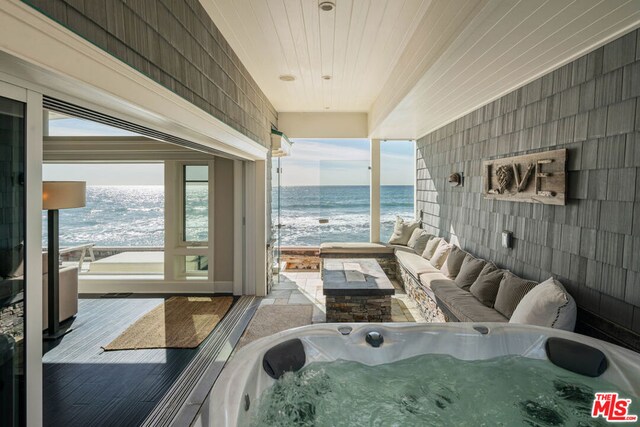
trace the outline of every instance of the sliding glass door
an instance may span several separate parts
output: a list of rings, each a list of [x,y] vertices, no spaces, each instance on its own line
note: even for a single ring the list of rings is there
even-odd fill
[[[25,273],[24,269],[25,239],[25,110],[26,104],[0,96],[0,426],[25,426]]]

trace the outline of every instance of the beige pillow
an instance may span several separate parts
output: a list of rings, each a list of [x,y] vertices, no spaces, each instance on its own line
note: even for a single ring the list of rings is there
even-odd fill
[[[487,263],[485,260],[474,258],[471,254],[467,254],[465,257],[458,274],[454,280],[457,286],[464,290],[468,291],[471,286],[476,280]]]
[[[422,254],[425,248],[428,241],[433,236],[420,228],[416,228],[413,232],[407,244],[408,247],[412,249],[418,254]]]
[[[460,271],[463,262],[467,253],[458,247],[454,245],[448,255],[446,261],[442,266],[440,270],[442,273],[450,279],[455,279]]]
[[[523,279],[509,272],[506,272],[503,277],[499,287],[494,306],[495,309],[509,319],[511,318],[517,306],[526,294],[535,287],[539,283]]]
[[[419,222],[416,221],[406,222],[400,217],[397,217],[393,233],[388,243],[391,244],[403,245],[406,246],[408,242],[411,237],[414,230],[419,227]]]
[[[474,282],[469,289],[470,293],[483,304],[488,307],[493,308],[499,288],[502,279],[505,271],[497,268],[493,263],[486,263],[478,277]]]
[[[454,245],[450,244],[443,240],[441,240],[438,246],[430,260],[431,265],[436,268],[440,269],[446,261],[449,254],[453,246]]]
[[[438,247],[440,243],[443,239],[439,237],[432,237],[427,243],[424,250],[422,254],[422,257],[428,260],[430,260],[433,255]]]
[[[509,323],[520,323],[560,329],[569,331],[573,331],[576,323],[577,310],[575,301],[567,292],[560,282],[557,281],[553,278],[549,278],[532,289],[524,296],[517,306],[510,319]]]

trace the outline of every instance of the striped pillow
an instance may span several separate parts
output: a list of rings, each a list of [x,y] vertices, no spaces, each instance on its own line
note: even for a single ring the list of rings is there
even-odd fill
[[[500,283],[494,306],[495,309],[506,317],[510,319],[519,303],[529,291],[535,287],[538,283],[520,278],[510,272],[505,272]]]

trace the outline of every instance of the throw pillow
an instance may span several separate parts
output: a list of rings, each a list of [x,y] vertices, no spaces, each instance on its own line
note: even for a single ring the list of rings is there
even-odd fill
[[[427,243],[424,250],[422,254],[422,257],[428,260],[430,260],[435,252],[439,245],[442,240],[442,238],[438,237],[432,237]]]
[[[503,277],[499,287],[495,302],[494,308],[510,320],[517,306],[526,294],[535,287],[539,283],[523,279],[509,272],[506,272]]]
[[[457,246],[453,246],[446,260],[440,270],[446,276],[450,279],[455,279],[459,273],[463,262],[467,254],[467,253],[458,247]]]
[[[457,286],[464,290],[468,291],[471,286],[476,280],[487,263],[486,261],[474,257],[470,254],[466,254],[458,274],[454,280]]]
[[[430,260],[431,265],[438,269],[440,269],[446,261],[449,254],[453,246],[453,245],[448,243],[442,239],[441,240],[438,246]]]
[[[493,308],[502,278],[506,271],[497,268],[493,263],[486,263],[478,277],[470,287],[469,292],[484,305],[488,307]]]
[[[561,284],[553,278],[549,278],[532,289],[525,295],[517,306],[510,319],[509,323],[520,323],[555,328],[570,331],[574,331],[577,313],[576,303]]]
[[[413,232],[419,225],[418,221],[405,222],[401,217],[397,217],[393,233],[388,243],[391,244],[403,245],[406,246]]]
[[[407,244],[408,247],[412,249],[418,254],[422,254],[425,248],[428,241],[432,236],[424,230],[420,229],[421,228],[416,228],[413,232]]]

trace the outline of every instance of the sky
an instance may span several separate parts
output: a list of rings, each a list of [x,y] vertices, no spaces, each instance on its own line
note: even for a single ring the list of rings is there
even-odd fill
[[[369,139],[295,139],[290,157],[281,158],[281,166],[283,170],[281,185],[285,186],[336,185],[369,185]],[[43,180],[84,180],[89,185],[162,185],[164,181],[164,169],[162,164],[44,164],[43,169]],[[415,159],[415,150],[413,141],[382,141],[381,146],[381,185],[412,185],[414,181]],[[88,135],[129,136],[136,134],[115,128],[79,119],[70,118],[50,121],[49,134],[53,136]]]
[[[281,182],[282,186],[339,185],[369,185],[369,139],[294,139],[290,157],[282,158],[281,163],[283,171]],[[414,141],[382,141],[381,146],[381,185],[412,185],[414,181],[415,159]]]

